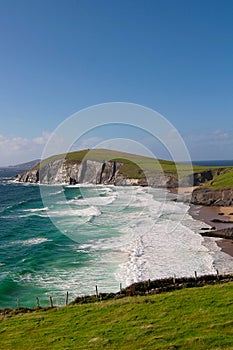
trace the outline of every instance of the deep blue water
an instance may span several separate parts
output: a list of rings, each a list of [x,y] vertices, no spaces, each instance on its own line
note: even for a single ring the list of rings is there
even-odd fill
[[[209,166],[221,166],[219,167],[226,166],[233,166],[233,160],[217,160],[209,161],[211,160],[207,160],[205,161],[192,161],[193,166],[194,165]]]

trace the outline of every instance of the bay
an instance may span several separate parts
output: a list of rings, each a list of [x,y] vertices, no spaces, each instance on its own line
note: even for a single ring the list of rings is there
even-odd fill
[[[200,229],[204,224],[192,218],[187,212],[188,208],[186,204],[174,202],[174,195],[160,189],[135,187],[93,186],[88,185],[78,186],[43,186],[14,183],[11,179],[12,171],[0,171],[0,307],[17,307],[17,298],[23,306],[34,306],[38,296],[42,305],[49,305],[49,295],[54,298],[54,303],[60,305],[64,304],[66,290],[70,293],[70,300],[78,295],[94,294],[96,284],[101,292],[115,292],[119,290],[120,283],[125,286],[138,281],[174,276],[191,276],[195,270],[199,274],[215,273],[217,268],[220,273],[233,272],[232,259],[220,250],[213,238],[203,239],[199,234]]]

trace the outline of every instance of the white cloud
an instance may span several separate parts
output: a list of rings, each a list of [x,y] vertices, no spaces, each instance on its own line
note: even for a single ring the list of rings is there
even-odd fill
[[[41,154],[44,147],[50,135],[50,132],[43,132],[41,136],[31,139],[21,137],[0,135],[0,166],[4,166],[16,164],[29,161],[35,159],[41,158]]]
[[[209,131],[197,130],[183,136],[184,140],[193,160],[208,160],[233,159],[233,130],[216,129],[216,130]],[[51,134],[48,132],[43,132],[42,134],[32,139],[14,136],[0,135],[0,166],[4,166],[17,164],[40,158],[43,150]],[[120,148],[121,144],[116,144],[116,142],[110,145],[107,141],[103,142],[104,138],[93,136],[85,139],[81,139],[73,145],[72,150],[90,149],[95,147],[116,148],[114,149]],[[145,137],[138,140],[138,143],[149,149],[159,158],[170,159],[171,157],[166,149],[159,141],[152,137]],[[64,152],[64,146],[61,138],[57,137],[57,141],[51,154]],[[137,153],[142,153],[142,150],[137,149]]]
[[[45,131],[45,132],[42,133],[42,136],[37,137],[33,139],[33,142],[36,144],[41,145],[45,145],[45,144],[49,138],[51,134],[51,133]]]

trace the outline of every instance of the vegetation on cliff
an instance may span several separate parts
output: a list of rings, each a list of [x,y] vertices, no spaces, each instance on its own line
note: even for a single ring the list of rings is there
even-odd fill
[[[148,171],[149,174],[155,170],[159,171],[163,170],[164,172],[177,173],[177,165],[183,170],[184,175],[188,175],[191,174],[192,168],[189,164],[177,164],[172,161],[163,160],[129,153],[111,150],[103,149],[93,149],[91,150],[85,150],[56,155],[48,158],[42,161],[41,166],[44,166],[50,163],[51,161],[63,159],[68,164],[79,164],[85,159],[100,162],[109,161],[117,161],[122,163],[121,172],[130,178],[140,178],[145,175],[140,170],[142,169]],[[202,171],[206,169],[206,167],[198,166],[194,165],[194,171]],[[39,163],[32,169],[39,169],[40,164]]]
[[[233,168],[231,167],[227,168],[225,168],[223,172],[218,176],[215,177],[211,182],[206,185],[206,187],[213,189],[219,190],[222,189],[232,189],[233,187]]]

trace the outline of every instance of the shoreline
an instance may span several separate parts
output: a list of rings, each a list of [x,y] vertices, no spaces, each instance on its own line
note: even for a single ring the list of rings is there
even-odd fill
[[[192,192],[198,187],[192,186],[188,187],[180,188],[169,188],[168,191],[179,196],[180,195],[179,201],[186,202],[189,206],[188,214],[194,219],[203,222],[211,227],[209,230],[211,234],[211,232],[219,231],[229,229],[233,229],[233,207],[215,206],[208,206],[192,204],[189,201],[190,196],[191,198]],[[224,238],[219,235],[213,238],[217,238],[215,241],[217,245],[221,250],[223,252],[227,254],[233,258],[233,240],[231,239]],[[208,237],[208,229],[202,231],[206,231],[206,236]],[[210,234],[209,237],[214,237]]]
[[[202,221],[210,226],[213,231],[213,233],[215,229],[218,230],[224,229],[233,228],[233,223],[225,222],[213,222],[212,220],[216,219],[218,220],[220,219],[224,221],[229,221],[229,220],[233,221],[233,215],[229,215],[233,212],[233,208],[227,207],[206,206],[202,206],[191,204],[189,209],[188,213],[196,220]],[[220,237],[215,241],[221,251],[227,254],[233,258],[233,240]],[[208,237],[208,229],[207,232]]]

